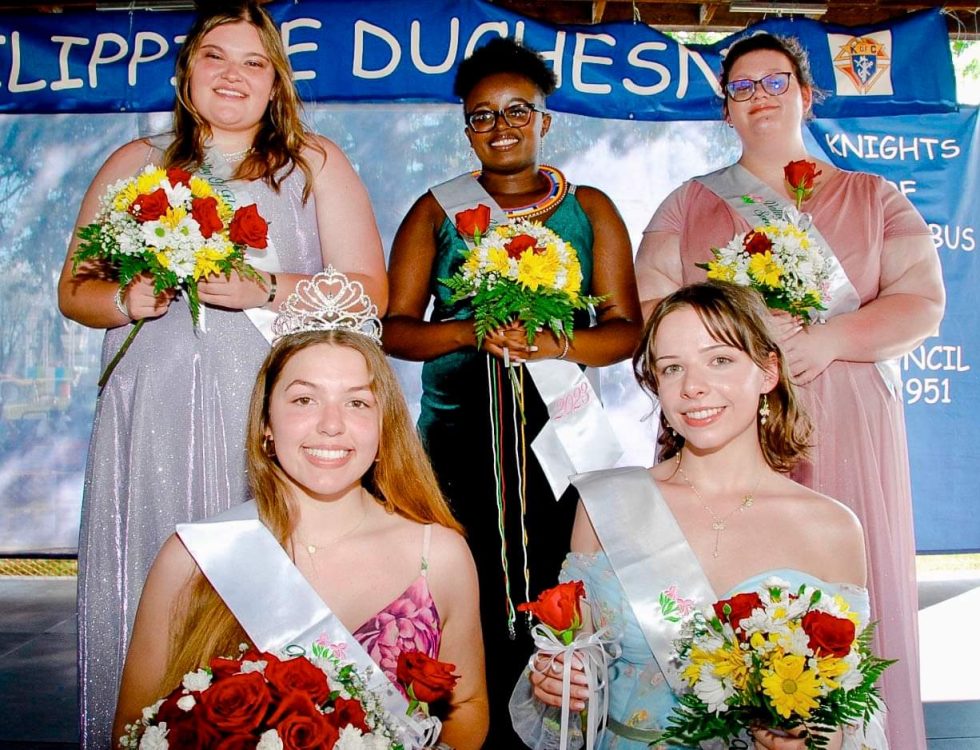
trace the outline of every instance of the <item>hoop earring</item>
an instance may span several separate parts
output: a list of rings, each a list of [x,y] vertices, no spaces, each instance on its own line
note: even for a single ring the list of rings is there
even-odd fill
[[[761,398],[761,403],[759,409],[760,425],[766,425],[771,412],[770,406],[768,400],[767,394],[763,394]]]
[[[267,456],[271,458],[275,458],[276,456],[274,441],[269,435],[264,435],[262,443],[262,450]]]

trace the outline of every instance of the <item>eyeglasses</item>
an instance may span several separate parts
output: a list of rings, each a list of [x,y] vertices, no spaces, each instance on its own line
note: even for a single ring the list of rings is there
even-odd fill
[[[489,132],[496,127],[498,117],[502,117],[506,124],[511,127],[519,128],[528,124],[534,112],[545,112],[533,104],[529,103],[516,103],[500,110],[482,109],[465,114],[465,120],[472,131],[479,133]]]
[[[768,95],[779,96],[788,91],[790,78],[793,74],[789,72],[776,72],[757,80],[747,79],[742,79],[731,81],[725,87],[726,93],[731,100],[739,102],[746,101],[753,97],[759,84]]]

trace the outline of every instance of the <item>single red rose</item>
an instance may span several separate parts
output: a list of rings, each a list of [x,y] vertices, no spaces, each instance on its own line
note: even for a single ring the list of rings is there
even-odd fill
[[[236,674],[213,683],[209,689],[200,693],[198,697],[205,716],[219,729],[225,732],[251,732],[261,723],[271,703],[272,698],[263,675],[257,672],[251,672],[246,674]]]
[[[188,186],[190,185],[191,174],[185,170],[178,167],[170,167],[167,171],[167,177],[172,186],[176,186],[180,184]]]
[[[787,182],[794,191],[799,190],[812,191],[816,177],[823,172],[816,169],[816,163],[808,160],[796,160],[788,163],[784,168],[784,175]]]
[[[713,608],[718,618],[723,622],[727,622],[738,632],[741,621],[751,615],[753,610],[763,606],[760,596],[754,592],[738,594],[728,599],[718,601],[713,604]],[[730,608],[730,612],[726,615],[724,610],[727,604]]]
[[[465,237],[472,238],[479,242],[479,237],[483,237],[489,228],[491,212],[489,206],[479,203],[476,207],[457,213],[455,217],[455,223],[458,232]]]
[[[507,252],[509,257],[519,260],[523,252],[528,249],[534,249],[537,245],[537,241],[531,236],[524,234],[520,234],[511,239],[504,247]]]
[[[517,606],[519,611],[530,612],[544,624],[557,633],[580,627],[581,623],[580,600],[585,597],[585,591],[584,584],[580,581],[570,581],[558,585],[542,592],[535,602],[522,603]]]
[[[219,231],[223,228],[223,224],[218,215],[217,208],[217,200],[213,197],[208,197],[204,198],[192,198],[191,216],[198,223],[202,236],[206,239],[210,238],[214,233]]]
[[[809,645],[818,656],[832,656],[840,658],[847,656],[854,641],[856,629],[854,623],[848,619],[836,617],[824,612],[812,611],[804,615],[801,622],[802,627],[809,637]]]
[[[268,721],[268,726],[275,728],[283,745],[283,750],[304,750],[308,748],[332,748],[339,737],[339,731],[325,715],[321,714],[308,695],[298,691],[293,691],[284,697]]]
[[[315,704],[321,706],[328,700],[331,690],[324,672],[304,657],[300,657],[281,661],[277,660],[269,663],[264,671],[264,675],[274,691],[280,695],[284,695],[297,690],[309,695]]]
[[[765,233],[761,232],[752,231],[748,233],[743,241],[743,248],[751,255],[762,254],[772,249],[772,241]]]
[[[356,700],[339,697],[334,702],[333,706],[334,710],[332,714],[334,724],[339,728],[350,726],[360,729],[363,733],[368,733],[370,729],[367,724],[365,712],[360,702]]]
[[[268,223],[259,213],[255,203],[237,209],[229,226],[229,237],[233,243],[245,245],[257,249],[266,249],[268,242]]]
[[[408,689],[410,689],[417,700],[426,703],[431,703],[448,697],[454,688],[459,676],[453,674],[455,665],[437,661],[418,651],[406,651],[399,654],[396,672],[397,679]]]
[[[142,223],[158,220],[165,215],[169,207],[169,202],[166,194],[162,187],[148,194],[141,194],[134,200],[128,211],[136,220]]]
[[[185,695],[181,689],[179,695],[175,691],[161,707],[154,722],[158,725],[166,723],[168,730],[167,738],[169,748],[176,750],[202,750],[213,747],[222,738],[222,734],[205,716],[198,702],[190,711],[185,711],[176,706],[176,700]]]

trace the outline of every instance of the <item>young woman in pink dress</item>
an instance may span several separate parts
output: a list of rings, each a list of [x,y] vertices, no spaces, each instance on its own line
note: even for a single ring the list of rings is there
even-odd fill
[[[844,269],[854,301],[852,310],[833,313],[824,325],[804,325],[786,313],[772,312],[771,322],[807,409],[816,422],[811,460],[795,472],[794,479],[848,504],[861,520],[867,539],[872,616],[879,621],[877,652],[900,661],[884,677],[884,696],[889,707],[888,728],[892,747],[926,747],[918,674],[917,603],[910,480],[900,383],[887,379],[885,362],[907,353],[938,328],[945,300],[939,261],[926,224],[906,198],[878,176],[841,171],[827,162],[820,162],[812,196],[802,205]],[[670,194],[648,225],[636,259],[637,280],[645,314],[649,315],[657,301],[679,287],[706,277],[696,264],[711,260],[711,249],[752,228],[734,207],[706,185],[718,174],[729,176],[752,192],[775,194],[784,204],[792,204],[782,169],[791,161],[810,159],[804,147],[801,124],[811,109],[815,93],[806,55],[794,40],[759,34],[736,41],[723,61],[724,115],[743,143],[739,162],[718,173],[689,181]]]

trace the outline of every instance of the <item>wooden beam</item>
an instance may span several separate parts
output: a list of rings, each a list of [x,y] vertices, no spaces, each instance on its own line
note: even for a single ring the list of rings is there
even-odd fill
[[[606,7],[606,0],[594,0],[592,6],[592,24],[598,24],[602,22],[602,18]]]
[[[701,26],[706,26],[710,24],[718,7],[712,3],[702,3],[699,12],[699,22]]]

